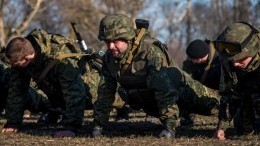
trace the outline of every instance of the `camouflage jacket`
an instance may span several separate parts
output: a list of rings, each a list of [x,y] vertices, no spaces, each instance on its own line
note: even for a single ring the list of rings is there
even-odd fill
[[[260,50],[258,50],[258,51],[254,57],[253,57],[251,62],[249,63],[245,69],[238,69],[234,67],[233,66],[231,62],[225,59],[221,59],[221,67],[222,73],[221,71],[220,89],[220,93],[225,94],[231,94],[241,96],[241,95],[245,95],[245,91],[247,94],[256,93],[260,94],[260,85],[259,81],[260,69]]]
[[[26,37],[33,45],[36,51],[36,59],[32,62],[25,68],[17,68],[13,67],[12,69],[10,82],[9,97],[7,101],[7,119],[9,125],[17,125],[21,124],[23,115],[24,101],[24,97],[28,89],[29,85],[31,79],[38,81],[39,76],[48,65],[54,58],[51,56],[61,53],[73,52],[73,46],[66,38],[60,37],[54,38],[55,36],[48,34],[42,30],[34,30]],[[60,61],[51,69],[43,80],[37,83],[38,87],[47,95],[53,107],[60,108],[64,110],[64,124],[73,131],[82,124],[86,96],[84,88],[84,85],[77,62],[78,62],[78,58],[65,58]]]
[[[212,99],[217,102],[219,97],[217,92],[207,88],[198,82],[193,80],[189,75],[179,69],[175,64],[168,53],[166,48],[158,41],[147,36],[143,37],[139,45],[131,63],[123,74],[122,69],[125,56],[120,62],[116,61],[110,52],[106,53],[104,58],[103,73],[102,71],[103,76],[100,83],[98,100],[95,104],[94,122],[103,125],[108,121],[108,115],[111,110],[114,97],[116,91],[117,83],[128,90],[138,89],[139,91],[142,89],[147,89],[150,94],[143,95],[138,97],[137,102],[142,105],[150,100],[155,99],[156,103],[155,103],[158,107],[159,111],[155,111],[158,113],[161,120],[165,119],[169,119],[174,123],[178,117],[179,113],[179,110],[176,103],[181,103],[187,107],[187,104],[192,103],[193,107],[198,107],[203,110],[205,106],[212,108]]]
[[[211,63],[209,71],[208,71],[205,79],[203,83],[201,83],[208,87],[213,89],[218,90],[219,89],[219,85],[221,73],[221,68],[218,54],[216,54],[212,57],[214,57]],[[202,76],[209,62],[209,58],[206,63],[199,64],[195,64],[190,60],[188,59],[183,62],[183,71],[187,72],[188,74],[192,76],[192,78],[198,81],[201,81]],[[211,53],[213,52],[210,52],[209,56],[211,56]]]

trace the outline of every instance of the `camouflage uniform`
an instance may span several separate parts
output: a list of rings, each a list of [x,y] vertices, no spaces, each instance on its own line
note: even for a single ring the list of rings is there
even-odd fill
[[[24,96],[28,90],[31,78],[32,79],[37,82],[38,87],[47,95],[49,100],[51,104],[54,108],[59,109],[60,113],[64,115],[63,121],[62,122],[67,130],[75,131],[82,124],[84,112],[86,96],[83,81],[81,77],[80,70],[78,66],[78,61],[77,57],[65,58],[57,62],[54,67],[50,69],[46,76],[41,80],[39,80],[39,77],[48,64],[54,60],[54,56],[58,54],[76,52],[74,45],[70,43],[66,38],[55,35],[48,34],[42,30],[34,30],[26,37],[32,44],[34,46],[36,53],[36,59],[32,62],[25,68],[12,67],[9,92],[8,95],[6,111],[6,117],[8,121],[6,127],[11,127],[18,126],[22,123],[23,111],[25,100]]]
[[[31,87],[29,87],[29,89],[25,97],[25,103],[24,110],[30,110],[31,112],[38,113],[38,112],[47,113],[47,112],[52,110],[52,108],[46,96],[46,95]],[[0,92],[1,96],[0,101],[0,118],[4,118],[6,116],[2,115],[1,115],[3,111],[6,107],[6,102],[8,95],[8,91],[11,72],[11,69],[6,64],[1,61],[0,62]]]
[[[108,120],[118,83],[123,87],[128,95],[127,102],[133,109],[143,109],[148,114],[159,118],[164,125],[164,129],[161,134],[166,130],[171,132],[172,136],[174,136],[173,131],[175,131],[176,121],[179,115],[179,110],[177,103],[181,107],[186,107],[192,109],[197,106],[197,112],[202,112],[201,109],[204,109],[205,105],[212,108],[212,103],[215,106],[218,101],[218,95],[210,95],[211,91],[209,88],[209,90],[198,82],[193,80],[190,76],[180,70],[174,63],[170,57],[165,46],[157,40],[150,37],[148,31],[144,34],[138,46],[131,62],[128,67],[124,70],[124,66],[126,62],[129,53],[133,46],[134,40],[133,38],[138,34],[140,30],[134,30],[129,19],[123,15],[109,15],[104,17],[100,23],[99,40],[113,40],[120,39],[129,40],[130,44],[123,58],[119,61],[114,58],[111,52],[107,51],[103,59],[102,77],[99,86],[99,94],[98,99],[95,104],[94,115],[94,122],[97,126],[92,133],[94,137],[99,134],[98,127],[106,124]]]
[[[260,110],[260,55],[260,38],[259,31],[252,26],[246,23],[234,23],[227,26],[225,30],[223,31],[215,42],[216,49],[220,52],[221,56],[221,61],[222,69],[220,85],[220,93],[224,95],[221,101],[221,105],[228,103],[231,107],[232,113],[231,117],[227,117],[224,112],[220,112],[219,119],[221,120],[234,117],[234,125],[238,132],[244,134],[248,134],[253,132],[254,130],[259,131],[259,127],[254,127],[256,121],[259,120]],[[246,67],[242,69],[235,68],[231,61],[241,60],[247,57],[253,57],[252,59]],[[238,44],[239,42],[239,47],[234,47]],[[222,44],[229,44],[224,47],[225,45]],[[230,43],[233,43],[231,47]],[[227,109],[221,109],[222,111]]]
[[[98,95],[98,87],[100,80],[100,73],[98,69],[94,68],[92,64],[88,63],[91,62],[86,58],[82,58],[82,62],[84,62],[84,70],[82,73],[82,78],[84,82],[85,90],[88,97],[89,97],[86,102],[86,106],[85,109],[88,110],[93,109],[93,105],[97,99]],[[129,110],[126,106],[125,108],[125,102],[123,101],[118,93],[116,93],[115,98],[113,105],[116,109],[118,118],[129,118],[123,116],[129,116],[123,114],[128,114]],[[100,59],[99,63],[101,63],[100,65],[102,64]],[[99,59],[94,57],[93,59]]]
[[[219,88],[219,86],[221,71],[220,63],[218,54],[215,53],[212,60],[209,71],[208,70],[205,80],[201,83],[208,87],[213,89],[218,90]],[[210,48],[209,56],[208,60],[204,63],[197,64],[193,63],[190,59],[185,60],[183,63],[183,71],[187,72],[192,78],[196,80],[201,82],[201,79],[206,67],[208,66],[209,61],[211,58],[213,53],[211,49]],[[213,43],[211,42],[209,42],[209,46],[212,46],[213,48]]]

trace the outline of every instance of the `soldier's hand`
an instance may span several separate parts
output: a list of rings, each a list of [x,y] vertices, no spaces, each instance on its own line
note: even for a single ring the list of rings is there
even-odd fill
[[[225,140],[226,138],[225,139],[225,134],[223,130],[220,129],[216,131],[215,136],[218,140]]]
[[[59,131],[55,133],[54,137],[57,138],[70,137],[75,137],[75,133],[71,131],[67,130],[68,131]]]
[[[93,128],[92,135],[95,139],[96,138],[102,136],[102,132],[103,130],[101,126],[96,126]]]
[[[18,132],[18,129],[16,128],[3,128],[2,131],[2,133],[14,133]]]

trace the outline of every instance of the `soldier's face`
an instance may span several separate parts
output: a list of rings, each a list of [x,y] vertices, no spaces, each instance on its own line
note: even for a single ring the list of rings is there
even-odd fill
[[[117,40],[105,41],[106,45],[107,45],[108,51],[110,51],[113,55],[114,57],[119,58],[125,53],[128,47],[128,42],[126,40],[118,39]]]
[[[10,64],[15,67],[18,67],[23,68],[27,67],[34,58],[36,56],[33,54],[29,55],[26,56],[21,58],[22,59],[16,60],[10,60]]]
[[[249,64],[252,59],[252,57],[245,57],[245,58],[238,60],[232,61],[234,67],[239,68],[237,69],[242,69],[246,68],[248,64]]]
[[[196,58],[188,58],[195,64],[201,64],[207,61],[208,57],[208,55],[204,56],[206,57],[198,58],[194,59]]]

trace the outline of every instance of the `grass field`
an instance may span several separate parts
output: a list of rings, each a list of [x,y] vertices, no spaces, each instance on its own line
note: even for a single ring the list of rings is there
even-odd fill
[[[55,131],[58,130],[58,127],[54,125],[50,126],[36,124],[37,116],[33,116],[24,120],[24,124],[21,132],[13,134],[0,134],[0,146],[5,145],[53,145],[57,146],[64,145],[83,145],[108,146],[113,145],[117,146],[127,145],[131,146],[140,145],[164,145],[162,146],[171,145],[241,145],[260,145],[259,139],[259,135],[245,136],[236,136],[233,128],[227,124],[226,122],[225,127],[231,127],[227,129],[228,139],[225,141],[219,141],[213,138],[214,133],[217,122],[217,118],[213,116],[212,117],[200,116],[196,117],[195,125],[192,127],[178,127],[177,129],[178,133],[175,139],[158,138],[157,136],[161,130],[161,126],[156,118],[150,122],[145,122],[145,114],[141,112],[135,112],[130,114],[130,121],[114,122],[114,114],[112,113],[110,120],[111,121],[104,130],[104,136],[97,138],[91,138],[90,134],[91,132],[92,124],[91,111],[86,111],[85,116],[84,123],[82,127],[79,131],[77,137],[73,138],[53,138],[52,136]]]

